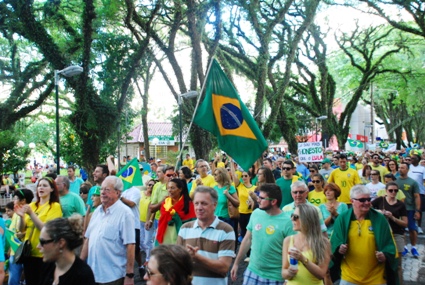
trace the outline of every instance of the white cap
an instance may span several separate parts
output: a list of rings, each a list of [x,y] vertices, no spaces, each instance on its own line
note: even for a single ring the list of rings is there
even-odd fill
[[[161,162],[161,159],[158,159],[155,161],[160,162]]]

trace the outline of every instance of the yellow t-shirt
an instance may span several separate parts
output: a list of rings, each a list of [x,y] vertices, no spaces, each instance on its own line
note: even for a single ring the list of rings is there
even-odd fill
[[[362,167],[364,167],[362,163],[358,162],[360,163],[356,163],[355,166],[356,170],[360,170],[364,168]]]
[[[319,285],[324,284],[323,280],[320,280],[311,273],[310,272],[301,262],[298,262],[298,271],[296,275],[291,280],[287,280],[287,285],[307,285],[305,284],[314,285]],[[302,250],[302,255],[312,262],[316,262],[313,258],[313,254],[311,249],[303,251]],[[289,248],[293,247],[294,243],[293,238],[295,237],[291,235],[290,240]],[[288,253],[287,256],[289,262],[290,257]]]
[[[343,202],[347,204],[351,204],[350,200],[350,196],[349,194],[351,189],[354,185],[361,184],[361,180],[356,170],[349,168],[348,168],[344,171],[343,172],[340,168],[336,168],[338,169],[333,170],[330,175],[328,179],[328,183],[335,183],[339,186],[341,190],[341,194],[338,198],[338,202]]]
[[[56,202],[51,203],[46,203],[37,207],[35,202],[31,202],[30,206],[32,210],[44,224],[49,221],[63,216],[62,211],[60,204]],[[25,219],[26,231],[25,240],[29,240],[31,234],[31,238],[30,240],[32,248],[31,252],[31,256],[36,257],[41,257],[43,256],[38,249],[37,246],[39,243],[40,231],[34,224],[32,220],[28,214],[26,214]]]
[[[151,202],[151,196],[147,196],[145,195],[145,191],[141,191],[141,197],[139,205],[140,219],[141,222],[146,222],[147,218],[147,216],[148,208]]]
[[[204,186],[213,187],[217,184],[212,175],[207,175],[206,177],[202,178],[201,178],[203,185]],[[191,197],[193,194],[193,192],[196,188],[197,186],[196,181],[195,179],[192,183],[192,186],[190,191]]]
[[[237,188],[238,195],[240,202],[239,208],[239,212],[243,214],[248,214],[252,213],[253,209],[253,206],[250,210],[248,207],[249,195],[249,191],[255,191],[256,187],[257,186],[253,185],[249,188],[248,188],[242,183],[240,183]]]
[[[308,193],[308,201],[312,204],[316,206],[318,206],[327,202],[326,195],[325,197],[324,191],[319,191],[313,190]]]
[[[385,269],[385,263],[379,263],[376,257],[376,243],[373,230],[369,230],[372,228],[371,220],[366,219],[361,222],[355,220],[351,221],[348,236],[348,249],[343,260],[342,259],[341,267],[342,275],[341,279],[356,284],[386,284],[386,280],[384,279]]]
[[[186,166],[192,170],[194,166],[193,167],[193,163],[192,159],[186,159],[184,160],[183,161],[183,166]]]

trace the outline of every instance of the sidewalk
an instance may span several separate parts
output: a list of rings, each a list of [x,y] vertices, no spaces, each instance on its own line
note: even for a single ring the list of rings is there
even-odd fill
[[[425,284],[425,235],[423,234],[418,235],[417,249],[420,255],[418,259],[412,257],[410,253],[403,257],[403,273],[404,285],[416,285]],[[422,224],[422,229],[425,229],[425,219],[423,219]],[[409,243],[409,237],[410,236],[406,235],[406,242]]]

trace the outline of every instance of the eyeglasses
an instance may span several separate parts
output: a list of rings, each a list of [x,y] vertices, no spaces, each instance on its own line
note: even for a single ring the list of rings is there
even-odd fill
[[[388,192],[392,193],[396,193],[400,190],[396,189],[388,189],[387,188]]]
[[[311,169],[308,171],[312,172],[316,172],[316,170],[315,169]]]
[[[260,200],[264,200],[269,201],[276,200],[274,198],[264,197],[258,196],[259,201]]]
[[[384,160],[384,162],[389,162],[391,160]]]
[[[389,166],[395,166],[395,164],[393,163],[389,163]]]
[[[300,195],[305,193],[307,191],[292,191],[294,192],[290,192],[295,195],[300,194]]]
[[[362,203],[369,202],[371,202],[372,199],[370,198],[362,198],[356,199],[358,198],[351,198],[354,200],[358,201]]]
[[[175,175],[175,173],[171,174],[167,174],[164,176],[170,177],[174,177]]]
[[[156,184],[148,184],[148,187],[152,187]]]
[[[83,194],[87,194],[89,193],[81,192],[80,191],[80,195]]]
[[[322,181],[318,180],[313,180],[310,182],[315,183],[320,183]]]
[[[242,177],[249,177],[249,175],[242,175]]]
[[[371,175],[379,175],[379,173],[371,173]]]
[[[146,265],[145,270],[149,280],[152,276],[160,276],[163,274],[159,273],[152,273],[152,272]]]
[[[290,214],[292,215],[290,216],[293,221],[295,221],[299,219],[299,215],[294,214]]]
[[[54,242],[54,239],[45,240],[40,238],[39,241],[40,244],[43,248],[44,246],[44,245]]]
[[[290,171],[292,168],[287,167],[283,167],[282,170]]]

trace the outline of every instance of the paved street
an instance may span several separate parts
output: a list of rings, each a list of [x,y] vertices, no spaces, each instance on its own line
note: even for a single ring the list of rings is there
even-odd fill
[[[425,234],[419,235],[418,244],[417,248],[420,255],[420,259],[413,258],[410,253],[406,255],[403,259],[403,273],[404,285],[425,285]],[[248,264],[242,261],[239,267],[238,278],[234,283],[229,279],[228,285],[238,285],[242,284],[243,278],[243,273],[247,265]],[[135,284],[145,284],[136,272]],[[425,229],[425,220],[423,220],[422,229]],[[409,239],[408,235],[406,235],[406,241],[410,240]],[[137,272],[137,270],[134,271]]]

